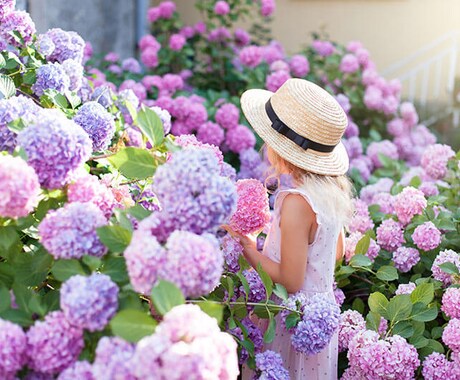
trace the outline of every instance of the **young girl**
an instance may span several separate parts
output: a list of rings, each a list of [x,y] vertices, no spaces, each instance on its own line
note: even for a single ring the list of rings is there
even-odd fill
[[[255,269],[259,263],[275,282],[283,285],[289,293],[304,292],[307,296],[322,293],[334,300],[333,285],[336,259],[340,258],[344,250],[343,228],[351,213],[351,186],[345,175],[348,169],[348,156],[340,140],[348,123],[346,115],[334,98],[315,84],[302,79],[290,79],[275,93],[263,90],[248,90],[241,96],[241,103],[244,114],[254,129],[267,144],[268,158],[277,175],[290,174],[295,184],[295,188],[280,191],[275,199],[274,218],[261,255],[258,251],[252,238],[231,233],[239,237],[247,260]],[[296,352],[291,345],[290,336],[278,319],[274,342],[264,347],[280,354],[292,379],[325,380],[337,379],[337,364],[338,346],[336,334],[324,350],[312,357]],[[242,378],[251,378],[248,372]]]

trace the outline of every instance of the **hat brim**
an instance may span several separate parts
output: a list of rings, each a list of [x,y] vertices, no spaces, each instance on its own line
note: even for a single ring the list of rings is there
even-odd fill
[[[250,124],[256,132],[264,141],[270,147],[284,159],[298,167],[310,172],[318,174],[336,176],[343,175],[348,171],[349,165],[349,160],[347,152],[342,142],[337,145],[332,152],[328,153],[317,152],[311,149],[305,150],[283,135],[272,128],[272,123],[265,110],[265,105],[274,93],[266,90],[256,89],[252,89],[244,92],[241,98],[241,104],[244,115]]]

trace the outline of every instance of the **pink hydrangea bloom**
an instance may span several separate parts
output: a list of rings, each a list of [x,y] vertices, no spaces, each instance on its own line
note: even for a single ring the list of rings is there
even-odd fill
[[[425,380],[454,380],[459,377],[455,377],[455,363],[449,361],[446,356],[442,354],[437,352],[433,352],[425,358],[422,364],[422,375]],[[460,368],[458,371],[460,372]]]
[[[348,123],[347,128],[345,132],[345,137],[348,138],[356,136],[359,136],[359,127],[353,121],[350,117],[349,115],[348,117]]]
[[[362,315],[358,311],[352,310],[347,310],[341,314],[339,330],[338,335],[339,333],[338,343],[339,341],[339,352],[347,351],[349,343],[358,332],[366,330],[366,323]]]
[[[313,49],[321,56],[326,57],[331,55],[335,53],[335,48],[333,44],[331,42],[327,41],[315,40],[312,44]]]
[[[114,63],[118,62],[120,58],[118,54],[114,52],[109,52],[104,56],[104,60],[108,62]]]
[[[427,251],[437,248],[441,242],[442,238],[441,232],[439,231],[431,221],[422,224],[417,227],[414,231],[412,235],[412,239],[414,243],[418,248],[422,250]]]
[[[353,170],[357,170],[359,174],[365,182],[367,182],[371,176],[371,172],[367,163],[363,158],[368,158],[364,156],[361,156],[361,157],[353,159],[350,162],[350,166],[349,170],[350,172]]]
[[[436,144],[428,147],[424,152],[421,158],[421,165],[424,169],[428,175],[429,175],[434,179],[442,179],[447,173],[447,163],[449,159],[455,156],[455,153],[450,146],[442,144]]]
[[[228,148],[235,153],[239,153],[243,151],[254,147],[256,143],[256,139],[252,131],[247,127],[243,125],[238,125],[238,126],[227,131],[226,136],[225,143]]]
[[[367,86],[364,97],[364,102],[367,108],[374,110],[381,111],[383,107],[383,95],[381,90],[377,87],[371,84],[368,88]]]
[[[231,217],[229,225],[235,231],[241,234],[245,235],[259,231],[269,222],[271,217],[269,207],[267,191],[261,182],[255,179],[244,179],[236,182],[236,186],[238,197],[237,204],[237,208],[235,212]]]
[[[448,317],[453,318],[460,318],[460,288],[448,288],[443,295],[442,300],[442,310]]]
[[[361,189],[360,198],[368,204],[370,204],[374,196],[379,193],[385,192],[389,193],[394,184],[393,180],[389,178],[381,178],[375,184],[368,185]]]
[[[275,72],[273,71],[278,71],[282,70],[288,72],[290,71],[289,65],[284,61],[280,60],[278,60],[271,63],[270,67],[270,71]]]
[[[387,214],[393,214],[394,212],[394,196],[389,193],[381,192],[383,193],[378,193],[373,196],[371,202],[369,203],[378,205],[380,208],[380,212]]]
[[[367,148],[366,154],[372,161],[372,162],[377,169],[383,166],[380,160],[380,154],[394,160],[396,160],[399,158],[397,146],[388,140],[383,140],[379,142],[372,142]]]
[[[421,215],[427,206],[427,201],[424,196],[423,192],[411,186],[403,188],[402,192],[396,195],[394,201],[394,209],[399,221],[404,225],[409,224],[412,219],[415,215]]]
[[[444,329],[442,336],[442,340],[451,350],[456,351],[460,351],[460,319],[454,318],[449,321],[447,325]]]
[[[343,73],[353,73],[360,69],[358,58],[355,55],[351,54],[347,54],[342,57],[339,68]]]
[[[354,232],[348,236],[345,240],[345,258],[348,263],[355,254],[356,246],[361,239],[362,239],[364,235],[358,232]],[[371,238],[369,247],[365,255],[370,258],[373,262],[378,255],[380,248],[373,238]]]
[[[40,189],[39,179],[34,169],[30,166],[22,159],[18,157],[4,156],[0,156],[0,183],[2,184],[0,192],[0,216],[13,218],[24,217],[28,215],[37,205],[39,201]]]
[[[230,14],[230,8],[229,4],[226,1],[220,0],[216,2],[214,6],[214,12],[218,15],[227,15],[229,12]]]
[[[363,71],[362,77],[362,81],[365,86],[369,86],[374,84],[377,80],[379,77],[379,76],[376,70],[371,68],[368,68]]]
[[[154,36],[150,34],[146,34],[140,39],[138,44],[141,51],[145,50],[147,48],[151,48],[155,51],[157,52],[161,49],[161,45]]]
[[[395,251],[393,253],[393,261],[396,268],[400,271],[404,273],[410,271],[414,265],[418,263],[420,259],[420,255],[418,250],[414,248],[406,247],[400,247]]]
[[[389,95],[385,97],[384,96],[383,102],[382,109],[385,115],[390,116],[388,115],[392,115],[396,112],[399,105],[399,101],[395,96]]]
[[[410,282],[406,284],[399,284],[398,287],[395,292],[395,295],[407,294],[411,294],[414,289],[415,291],[416,285],[416,284],[412,282]]]
[[[262,62],[263,56],[263,50],[261,47],[252,45],[251,46],[247,46],[242,49],[239,53],[239,59],[243,65],[253,68],[257,66]]]
[[[299,55],[293,55],[291,58],[289,63],[292,74],[296,77],[303,78],[309,73],[310,69],[309,63],[307,58],[303,55],[297,54]]]
[[[154,68],[158,66],[159,61],[157,51],[155,51],[155,49],[151,47],[148,47],[143,50],[142,50],[140,58],[141,62],[148,68]]]
[[[211,30],[208,36],[208,40],[212,42],[225,42],[226,40],[230,40],[232,37],[231,32],[225,27],[218,27],[218,28]]]
[[[197,136],[196,134],[198,140],[204,143],[211,144],[218,146],[221,145],[225,138],[224,134],[224,130],[217,124],[209,121],[201,125],[198,129]]]
[[[147,18],[149,22],[153,23],[160,19],[161,15],[161,11],[160,11],[159,7],[152,7],[148,9],[147,14]]]
[[[287,80],[291,78],[290,74],[288,72],[284,71],[276,71],[267,76],[265,86],[266,84],[266,87],[269,91],[276,92]]]
[[[176,10],[176,5],[174,1],[164,1],[159,4],[159,9],[161,18],[166,19],[171,19],[173,15]]]
[[[418,122],[418,115],[414,105],[409,102],[405,102],[401,104],[400,109],[400,113],[403,119],[407,124],[410,127],[415,126]]]
[[[449,274],[443,271],[439,266],[440,265],[447,262],[454,263],[460,271],[460,255],[456,252],[452,250],[445,250],[440,252],[437,256],[434,261],[431,269],[433,274],[433,277],[437,280],[443,282],[444,286],[449,286],[452,282],[452,275]]]
[[[277,60],[281,60],[285,59],[283,46],[278,42],[273,40],[267,45],[262,47],[263,51],[263,59],[269,64],[270,64]]]
[[[261,12],[262,16],[267,17],[271,16],[275,10],[276,6],[275,0],[261,0]]]
[[[354,159],[359,157],[362,155],[363,149],[361,141],[358,137],[350,137],[352,138],[342,140],[343,143],[347,151],[348,155],[350,159]]]
[[[363,48],[363,44],[359,41],[350,41],[346,46],[347,51],[351,52],[352,53],[356,53],[358,50],[359,49]]]
[[[402,225],[392,219],[385,219],[381,224],[376,230],[377,234],[377,243],[384,249],[391,252],[395,251],[398,248],[405,242],[403,230]]]
[[[230,103],[226,103],[219,108],[216,112],[215,117],[216,122],[223,128],[229,130],[234,128],[238,126],[239,119],[240,117],[240,113],[239,109],[235,105]]]
[[[237,46],[244,46],[248,45],[251,41],[251,37],[244,29],[240,28],[236,28],[234,34],[235,38],[235,42],[239,45]]]
[[[396,118],[392,120],[387,124],[387,130],[392,136],[397,137],[401,136],[407,133],[408,131],[406,127],[406,125],[403,120],[399,118]]]
[[[169,40],[169,46],[171,50],[178,51],[182,50],[186,42],[186,41],[185,37],[179,34],[172,34]]]
[[[369,214],[368,207],[366,203],[359,199],[355,199],[354,202],[355,209],[355,213],[352,218],[348,226],[348,230],[353,233],[353,232],[357,232],[364,233],[368,230],[373,228],[374,224]]]

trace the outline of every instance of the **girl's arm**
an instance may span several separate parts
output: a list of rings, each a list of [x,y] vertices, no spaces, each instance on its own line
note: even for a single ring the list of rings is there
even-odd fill
[[[260,264],[274,282],[282,284],[286,288],[289,293],[296,293],[303,285],[307,262],[307,254],[310,234],[316,231],[317,226],[315,214],[310,206],[301,195],[295,194],[289,194],[285,198],[282,204],[281,209],[280,230],[281,228],[281,260],[279,264],[258,252],[254,243],[249,237],[237,235],[244,249],[243,253],[250,264],[255,268]]]

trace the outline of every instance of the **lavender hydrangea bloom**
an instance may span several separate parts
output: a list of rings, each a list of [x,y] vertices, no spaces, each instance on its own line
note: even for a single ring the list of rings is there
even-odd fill
[[[83,81],[83,73],[84,69],[82,65],[78,62],[72,59],[68,59],[63,62],[62,66],[66,73],[68,77],[70,82],[69,86],[69,90],[74,91],[78,91],[82,87]]]
[[[136,110],[139,106],[139,100],[135,93],[130,89],[126,89],[118,93],[118,98],[116,102],[117,107],[119,108],[122,113],[126,123],[131,124],[133,121],[129,111],[126,105],[128,102]]]
[[[125,380],[136,380],[136,377],[132,374],[131,367],[131,360],[133,356],[135,348],[133,344],[129,343],[118,337],[102,337],[99,341],[96,350],[96,354],[93,366],[93,375],[95,380],[111,380],[119,378]]]
[[[0,378],[5,378],[14,377],[15,373],[22,368],[26,361],[25,351],[26,349],[26,336],[21,327],[13,323],[0,318]]]
[[[88,277],[79,275],[73,276],[63,283],[60,293],[60,302],[61,308],[69,322],[78,327],[84,329],[91,331],[101,331],[107,324],[114,315],[118,307],[118,294],[119,290],[116,284],[107,275],[95,273]]]
[[[115,123],[112,115],[101,105],[97,102],[91,101],[84,104],[78,111],[73,120],[87,132],[93,143],[93,151],[99,151],[104,150],[108,148],[115,132]]]
[[[286,318],[294,311],[303,312],[303,308],[308,302],[305,292],[300,291],[296,293],[289,296],[287,300],[282,302],[281,306],[286,307],[280,313],[281,320],[284,327],[286,322]],[[292,333],[295,327],[292,327],[287,330]]]
[[[91,100],[97,102],[107,109],[109,107],[113,104],[113,100],[112,100],[114,95],[110,87],[108,86],[98,86],[91,95]]]
[[[442,282],[444,286],[449,286],[452,282],[452,275],[445,272],[439,267],[442,263],[450,262],[457,266],[460,271],[460,255],[456,252],[452,250],[444,250],[439,253],[435,259],[431,268],[434,278]]]
[[[151,108],[159,117],[162,122],[164,133],[165,135],[169,134],[169,133],[171,129],[171,114],[166,110],[156,106],[151,107]]]
[[[165,264],[158,268],[158,276],[174,283],[180,288],[186,297],[198,297],[209,293],[218,285],[223,269],[223,256],[215,237],[209,234],[201,236],[185,231],[175,231],[170,236],[166,244],[167,254]]]
[[[39,225],[38,228],[40,239],[43,245],[55,259],[61,259],[80,258],[86,254],[98,257],[102,256],[107,252],[107,248],[103,245],[96,233],[96,229],[107,224],[107,220],[101,211],[93,203],[86,203],[74,202],[56,210],[50,211]]]
[[[45,373],[54,374],[62,371],[67,368],[75,362],[84,346],[83,335],[83,330],[74,326],[69,323],[61,311],[55,311],[50,313],[46,316],[44,321],[38,321],[31,327],[27,333],[27,343],[28,365],[31,369]]]
[[[4,156],[0,156],[0,182],[2,185],[0,189],[0,216],[13,218],[24,217],[28,215],[36,206],[39,202],[40,188],[38,177],[35,172],[25,161],[18,157]]]
[[[380,160],[379,155],[380,154],[396,161],[399,157],[397,148],[395,144],[388,140],[384,140],[379,142],[372,142],[368,147],[366,152],[368,157],[372,160],[373,164],[378,168],[383,166]]]
[[[252,270],[244,270],[242,274],[246,279],[249,285],[250,292],[247,296],[248,298],[248,302],[260,302],[266,298],[266,292],[265,287],[257,271],[250,269]],[[245,289],[241,286],[239,290],[246,295]]]
[[[15,39],[10,33],[13,32],[19,33],[19,34],[26,45],[32,42],[33,36],[36,32],[35,25],[30,16],[27,12],[20,10],[13,10],[12,12],[4,14],[1,20],[0,31],[0,39],[3,38],[6,42],[6,43],[20,48],[23,45]]]
[[[221,242],[222,246],[222,250],[227,268],[228,271],[235,273],[239,271],[240,267],[238,261],[243,252],[243,248],[237,239],[233,237],[229,234],[228,234],[223,237]]]
[[[16,0],[0,0],[0,20],[7,14],[13,12],[15,8]]]
[[[149,294],[157,278],[159,267],[163,266],[166,259],[166,250],[159,244],[157,239],[152,233],[152,227],[156,227],[157,220],[153,215],[140,222],[137,230],[133,234],[130,245],[126,249],[124,253],[128,272],[132,286],[137,292]]]
[[[92,368],[91,364],[87,361],[77,361],[70,367],[61,372],[56,380],[97,380],[93,375]]]
[[[83,63],[84,51],[85,43],[82,37],[75,32],[71,31],[65,31],[59,28],[54,28],[47,31],[45,34],[54,43],[55,47],[51,54],[47,55],[48,61],[62,63],[68,59],[72,59],[81,64]]]
[[[256,354],[262,351],[263,345],[263,335],[260,329],[246,316],[241,322],[245,330],[247,335],[246,339],[251,341],[254,345],[254,351]],[[244,364],[247,360],[249,356],[248,351],[242,345],[239,357],[239,363]],[[238,327],[229,331],[230,333],[237,338],[242,341],[245,339],[242,329]]]
[[[404,273],[410,271],[414,265],[418,263],[420,259],[420,255],[418,250],[414,248],[406,247],[400,247],[395,251],[393,253],[393,259],[396,268],[400,271]]]
[[[188,148],[173,154],[171,160],[159,167],[155,175],[155,190],[163,209],[160,213],[156,214],[159,220],[158,226],[153,232],[160,241],[165,241],[172,232],[177,229],[185,230],[200,234],[207,232],[214,232],[216,228],[225,223],[236,207],[236,193],[235,186],[230,179],[220,176],[221,169],[215,155],[207,149]]]
[[[263,182],[265,180],[266,174],[268,167],[267,163],[263,161],[259,152],[252,148],[244,150],[239,153],[240,165],[240,170],[238,174],[238,179],[254,178],[259,180]]]
[[[127,58],[122,61],[122,68],[125,72],[126,71],[137,74],[141,73],[142,69],[140,64],[139,63],[135,58],[131,57],[129,58]]]
[[[50,189],[60,188],[69,182],[77,169],[81,167],[89,158],[91,153],[91,140],[82,128],[61,114],[60,112],[50,110],[43,113],[34,123],[19,133],[18,138],[19,145],[24,148],[28,157],[28,162],[35,170],[43,187]]]
[[[25,376],[24,380],[54,380],[54,376],[50,374],[40,373],[42,372],[29,371],[27,375]]]
[[[316,354],[325,348],[329,343],[333,335],[339,326],[340,310],[335,301],[327,298],[320,294],[308,298],[308,302],[303,308],[303,314],[302,319],[297,325],[291,338],[291,342],[296,351],[301,352],[307,355],[312,355]]]
[[[44,95],[45,91],[52,89],[62,93],[69,90],[70,84],[70,80],[64,68],[61,64],[57,63],[48,63],[39,67],[36,72],[36,81],[32,87],[32,89],[37,96],[40,96]]]
[[[37,39],[36,44],[37,49],[39,53],[45,57],[46,57],[52,54],[55,49],[55,45],[53,41],[48,35],[44,34],[40,34]]]
[[[411,294],[414,289],[415,291],[416,285],[416,284],[412,282],[410,282],[406,284],[399,284],[398,287],[395,292],[395,295],[406,294]]]
[[[272,351],[268,350],[263,352],[256,355],[256,372],[258,373],[258,377],[254,377],[254,379],[275,380],[290,380],[289,372],[284,368],[283,361],[280,355]]]

